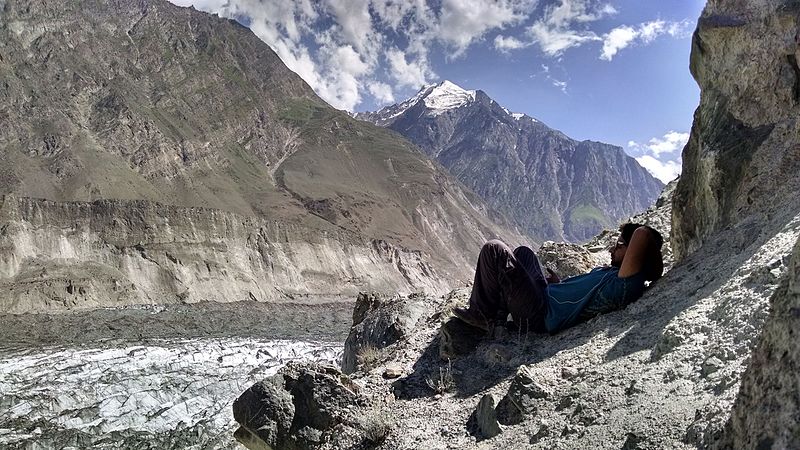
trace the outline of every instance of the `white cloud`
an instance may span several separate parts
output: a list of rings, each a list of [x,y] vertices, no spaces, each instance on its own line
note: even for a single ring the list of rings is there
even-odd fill
[[[543,17],[528,27],[527,34],[534,42],[538,44],[543,52],[549,56],[558,56],[566,50],[570,48],[579,46],[587,42],[602,40],[597,34],[585,28],[583,24],[594,21],[609,15],[615,14],[616,10],[609,4],[598,4],[594,1],[588,0],[561,0],[560,3],[545,8]]]
[[[391,86],[385,83],[375,81],[368,84],[368,89],[371,94],[379,101],[383,103],[393,103],[395,100]]]
[[[355,76],[363,75],[369,71],[370,67],[367,63],[362,60],[360,55],[349,45],[346,45],[337,48],[331,56],[332,64],[336,65],[338,69]]]
[[[509,50],[518,49],[525,47],[529,45],[512,36],[510,37],[506,37],[501,35],[497,35],[494,40],[494,45],[495,49],[505,52]]]
[[[567,94],[567,82],[554,79],[550,78],[554,86],[560,89],[563,93]]]
[[[673,131],[669,131],[662,137],[656,137],[652,138],[645,144],[638,143],[632,140],[628,142],[628,148],[635,154],[637,154],[636,160],[656,177],[665,183],[669,182],[680,174],[681,168],[681,158],[678,151],[683,149],[689,138],[689,133],[685,133]]]
[[[627,47],[637,36],[637,31],[630,27],[626,26],[622,26],[614,29],[605,36],[601,57],[599,58],[610,61],[615,54],[621,49]]]
[[[632,141],[628,143],[630,147],[645,149],[650,153],[657,158],[666,153],[671,154],[678,150],[682,150],[689,138],[689,133],[683,133],[672,131],[670,131],[662,137],[651,138],[648,143],[643,145]]]
[[[453,56],[459,56],[475,40],[479,39],[489,30],[497,28],[501,29],[520,22],[527,18],[526,12],[530,10],[533,2],[524,0],[496,0],[487,2],[483,0],[443,0],[441,10],[441,16],[438,33],[444,41],[452,45],[455,50]]]
[[[360,52],[370,51],[370,47],[375,46],[380,39],[380,35],[376,34],[373,29],[371,16],[369,10],[370,0],[327,0],[327,5],[336,23],[341,28],[341,36],[344,42],[352,45]]]
[[[625,25],[613,29],[603,37],[603,47],[600,58],[601,60],[611,61],[618,52],[623,49],[634,43],[649,44],[662,35],[669,35],[673,37],[685,37],[691,25],[688,21],[676,22],[666,22],[662,20],[657,20],[643,23],[636,27]]]
[[[534,42],[538,43],[542,51],[549,56],[558,56],[566,50],[573,47],[579,46],[586,42],[601,40],[597,35],[592,32],[571,30],[562,28],[554,28],[542,22],[536,22],[528,30],[528,34],[533,38]]]
[[[428,83],[428,78],[436,76],[428,66],[426,60],[419,59],[409,62],[404,52],[396,48],[391,48],[386,53],[386,57],[390,67],[392,77],[402,86],[418,88]]]
[[[661,161],[649,155],[645,155],[635,158],[640,165],[649,171],[652,175],[660,180],[665,184],[675,179],[681,172],[681,163],[677,161]]]

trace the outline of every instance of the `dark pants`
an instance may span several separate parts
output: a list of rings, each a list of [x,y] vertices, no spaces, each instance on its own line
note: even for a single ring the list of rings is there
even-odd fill
[[[535,253],[528,247],[518,247],[513,251],[504,243],[498,240],[491,240],[484,245],[479,255],[474,282],[469,302],[469,308],[473,313],[490,321],[500,320],[504,322],[509,312],[520,331],[545,332],[544,321],[546,310],[547,293],[546,289],[547,283]]]

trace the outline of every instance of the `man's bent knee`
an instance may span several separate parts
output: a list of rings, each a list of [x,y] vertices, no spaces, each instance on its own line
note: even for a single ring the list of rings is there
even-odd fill
[[[518,258],[523,257],[535,257],[535,252],[530,248],[526,246],[520,246],[513,250],[514,255],[518,257]]]
[[[483,253],[488,252],[497,253],[506,251],[510,253],[511,251],[509,247],[505,243],[498,239],[493,239],[486,242],[483,246],[481,252]]]

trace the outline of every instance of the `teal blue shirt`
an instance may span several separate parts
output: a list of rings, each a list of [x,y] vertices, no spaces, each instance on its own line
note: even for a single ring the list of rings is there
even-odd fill
[[[618,267],[599,267],[586,274],[568,278],[559,283],[549,284],[547,288],[548,296],[548,306],[545,321],[545,326],[548,332],[553,333],[560,331],[597,315],[620,309],[642,296],[645,282],[643,271],[635,275],[625,278],[618,277]]]

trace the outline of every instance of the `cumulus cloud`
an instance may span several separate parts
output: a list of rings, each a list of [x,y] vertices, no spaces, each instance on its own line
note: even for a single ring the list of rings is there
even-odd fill
[[[675,179],[681,172],[681,163],[678,161],[661,161],[649,155],[644,155],[636,158],[640,165],[646,169],[655,177],[666,184]]]
[[[676,22],[668,22],[661,20],[656,20],[640,24],[636,27],[625,25],[613,29],[603,37],[603,46],[600,59],[610,61],[621,50],[634,43],[649,44],[662,35],[668,35],[674,37],[685,37],[689,31],[691,25],[688,21]]]
[[[681,160],[679,151],[683,149],[689,138],[689,133],[670,131],[663,136],[652,138],[645,144],[629,141],[628,146],[632,153],[637,154],[636,160],[657,178],[666,183],[672,180],[680,174],[681,168]]]
[[[647,144],[640,144],[634,141],[628,141],[628,147],[638,150],[644,153],[649,153],[658,158],[665,153],[670,154],[674,153],[678,150],[682,150],[689,138],[689,133],[685,133],[673,131],[670,131],[662,137],[655,137],[650,139]]]
[[[519,49],[527,46],[528,44],[512,36],[510,37],[506,37],[501,35],[497,35],[494,40],[494,45],[495,49],[505,52],[510,50]]]
[[[383,82],[373,81],[368,84],[368,88],[370,93],[379,101],[385,103],[391,103],[395,101],[394,95],[391,86]]]
[[[372,33],[372,23],[369,11],[369,0],[327,0],[327,5],[336,23],[342,30],[342,36],[345,41],[361,49],[364,44],[364,37]]]
[[[545,8],[543,16],[528,27],[527,34],[540,48],[544,53],[550,56],[557,56],[570,48],[579,46],[587,42],[603,40],[597,34],[587,29],[584,24],[598,20],[606,16],[614,15],[617,11],[609,4],[600,4],[591,0],[561,0],[560,3]]]
[[[497,0],[489,2],[482,0],[443,0],[441,10],[441,17],[438,29],[438,35],[456,50],[451,56],[459,56],[475,40],[480,38],[489,30],[497,28],[501,29],[509,25],[517,24],[527,18],[527,13],[533,5],[531,0]]]
[[[427,65],[427,61],[420,59],[408,61],[404,52],[396,48],[391,48],[386,53],[386,57],[389,64],[391,75],[398,85],[418,88],[428,83],[429,78],[436,76]]]

